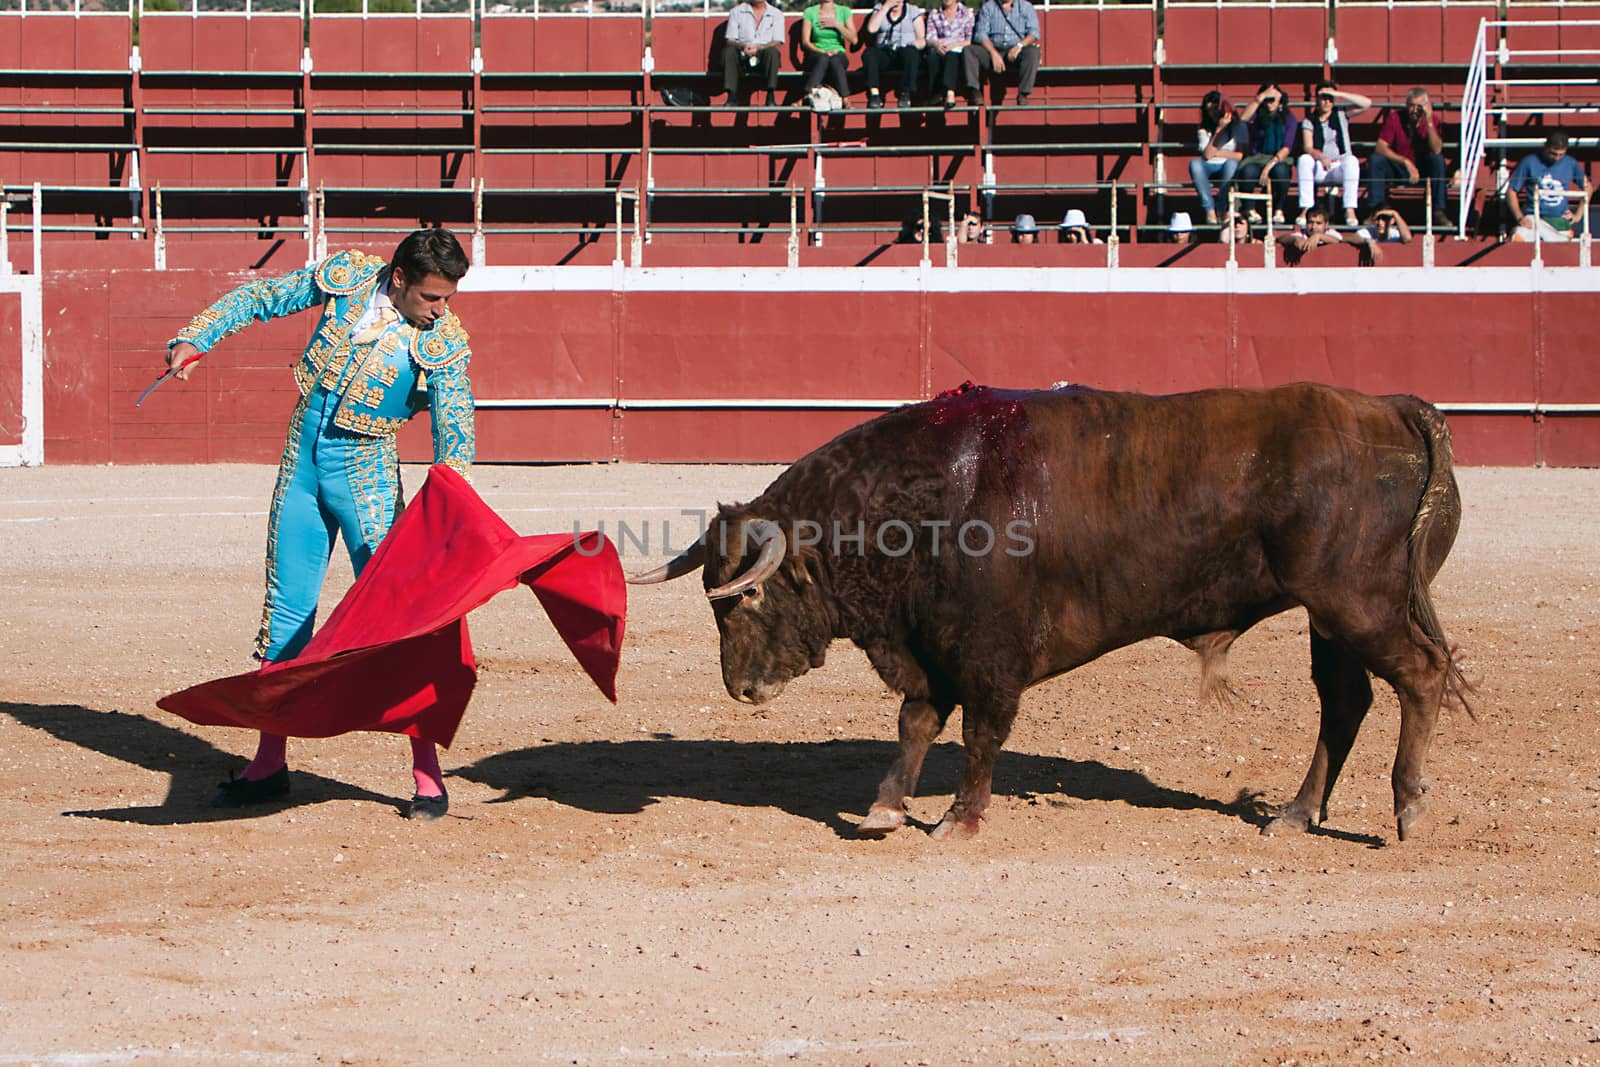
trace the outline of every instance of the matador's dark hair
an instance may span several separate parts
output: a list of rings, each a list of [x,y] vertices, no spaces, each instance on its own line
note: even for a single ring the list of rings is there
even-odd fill
[[[400,269],[408,281],[418,280],[429,274],[439,275],[452,282],[458,282],[468,271],[470,263],[459,242],[452,232],[441,227],[416,230],[402,241],[392,257],[391,269]]]

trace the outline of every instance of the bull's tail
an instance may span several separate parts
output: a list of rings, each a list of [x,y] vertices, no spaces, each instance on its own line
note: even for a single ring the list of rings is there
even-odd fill
[[[1454,479],[1451,434],[1444,416],[1431,405],[1420,401],[1410,414],[1425,445],[1429,470],[1408,536],[1409,613],[1414,624],[1446,659],[1446,699],[1456,701],[1471,717],[1473,713],[1467,695],[1474,690],[1457,663],[1456,652],[1444,633],[1431,596],[1430,585],[1452,545],[1460,517],[1460,502]]]

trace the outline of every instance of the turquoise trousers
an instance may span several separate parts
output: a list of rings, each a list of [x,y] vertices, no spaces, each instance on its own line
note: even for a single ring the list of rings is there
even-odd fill
[[[350,433],[332,424],[339,396],[320,386],[299,401],[293,413],[270,510],[266,562],[266,593],[261,629],[256,642],[256,657],[270,663],[296,657],[310,639],[315,625],[318,602],[337,535],[343,537],[355,573],[358,577],[397,516],[402,494],[395,437],[372,438]]]

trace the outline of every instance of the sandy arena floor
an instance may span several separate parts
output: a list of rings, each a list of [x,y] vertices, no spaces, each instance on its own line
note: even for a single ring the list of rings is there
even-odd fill
[[[883,841],[851,836],[891,758],[897,704],[851,647],[761,710],[734,703],[721,689],[714,627],[696,579],[634,591],[617,707],[587,683],[526,591],[505,594],[472,617],[483,677],[456,746],[445,755],[453,817],[415,826],[399,816],[412,789],[402,740],[369,734],[292,745],[293,802],[259,814],[215,813],[205,801],[253,742],[239,731],[197,728],[153,708],[161,694],[245,667],[259,611],[268,467],[42,469],[0,471],[0,1064],[168,1062],[391,1064],[801,1062],[820,1064],[1087,1063],[1341,1064],[1396,1056],[1437,1063],[1600,1064],[1600,774],[1600,559],[1594,546],[1600,471],[1463,470],[1463,535],[1435,587],[1439,609],[1480,685],[1477,720],[1446,712],[1429,760],[1431,810],[1413,841],[1395,842],[1388,779],[1399,715],[1385,685],[1341,781],[1328,827],[1307,837],[1259,837],[1259,803],[1288,800],[1303,776],[1317,723],[1303,612],[1272,619],[1237,644],[1232,673],[1247,699],[1233,711],[1197,704],[1195,659],[1172,642],[1147,641],[1031,691],[998,772],[991,816],[976,841],[939,844],[925,834],[951,801],[959,722],[930,758],[912,826]],[[523,533],[627,522],[684,543],[690,509],[756,494],[776,468],[602,466],[480,469],[479,491]],[[340,561],[327,606],[350,580]],[[629,545],[630,571],[654,562]]]

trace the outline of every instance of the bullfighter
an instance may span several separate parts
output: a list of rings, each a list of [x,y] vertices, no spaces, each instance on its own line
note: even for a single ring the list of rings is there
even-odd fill
[[[360,574],[396,518],[403,501],[395,433],[420,410],[430,410],[434,460],[468,477],[475,453],[474,399],[467,371],[470,358],[469,337],[448,305],[470,264],[455,236],[443,227],[419,230],[404,238],[389,261],[358,251],[343,251],[287,276],[250,282],[226,294],[192,320],[168,343],[167,364],[176,378],[187,379],[194,363],[217,343],[253,323],[316,308],[321,320],[293,371],[301,395],[291,415],[268,520],[265,605],[254,655],[264,666],[295,657],[311,638],[320,593],[336,536],[342,534],[355,574]],[[253,761],[217,789],[214,806],[236,807],[279,799],[290,791],[286,736],[262,731]],[[434,742],[411,737],[415,793],[406,814],[411,819],[438,819],[449,808]]]

